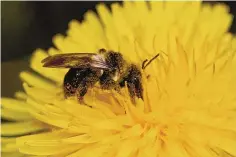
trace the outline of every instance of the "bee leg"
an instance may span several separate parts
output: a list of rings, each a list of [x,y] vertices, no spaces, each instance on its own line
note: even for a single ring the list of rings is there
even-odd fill
[[[74,88],[70,85],[72,84],[66,83],[64,85],[64,97],[65,99],[71,96],[75,95],[76,91],[76,88]]]
[[[100,77],[100,81],[99,82],[102,89],[109,90],[113,89],[119,92],[120,90],[120,88],[119,84],[114,81],[113,79],[111,79],[113,78],[108,75],[103,75]]]
[[[134,100],[135,95],[138,99],[139,98],[143,99],[143,89],[142,84],[141,73],[139,69],[134,65],[131,65],[129,68],[129,72],[127,73],[129,73],[125,79],[125,80],[127,83],[128,90],[131,98],[132,99]]]
[[[133,83],[129,82],[127,84],[127,89],[128,87],[129,94],[131,98],[132,103],[135,103],[135,85]]]
[[[143,99],[143,90],[142,86],[140,82],[128,82],[127,85],[131,98],[134,98],[136,96],[138,98],[139,98]]]
[[[119,80],[119,85],[121,88],[125,87],[125,83],[127,80],[127,78],[125,77],[121,80]]]
[[[76,91],[76,95],[79,102],[79,103],[84,104],[83,98],[84,96],[87,92],[88,88],[85,81],[82,81],[79,85]]]
[[[90,73],[88,77],[87,75],[86,79],[85,77],[83,81],[81,81],[78,87],[76,92],[79,103],[80,101],[83,104],[85,104],[84,100],[83,102],[83,97],[84,97],[88,90],[88,88],[93,88],[97,81],[99,80],[97,74],[95,73]]]

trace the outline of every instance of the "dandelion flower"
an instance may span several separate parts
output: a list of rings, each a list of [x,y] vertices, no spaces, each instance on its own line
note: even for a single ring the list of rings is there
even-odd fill
[[[228,32],[233,17],[228,12],[228,7],[222,4],[210,5],[199,2],[125,2],[121,5],[115,3],[111,7],[111,12],[103,3],[97,6],[98,15],[92,12],[86,12],[83,22],[73,21],[69,24],[69,28],[66,36],[58,35],[53,39],[55,46],[47,51],[41,50],[36,50],[31,59],[31,68],[42,76],[25,71],[20,74],[25,92],[17,92],[17,99],[2,98],[2,117],[12,120],[14,122],[2,124],[2,155],[9,156],[21,156],[25,155],[63,157],[91,157],[95,156],[108,157],[212,157],[220,156],[225,157],[236,156],[236,62],[235,56],[236,44],[235,36]],[[159,53],[159,57],[154,61],[142,72],[143,76],[144,100],[137,99],[134,105],[131,101],[126,87],[119,93],[112,91],[105,91],[98,88],[90,89],[84,98],[86,103],[91,107],[79,104],[75,97],[64,99],[62,92],[63,78],[68,69],[52,69],[42,67],[41,60],[49,55],[72,52],[96,52],[101,48],[117,51],[123,54],[125,59],[140,66],[145,59],[149,59]]]

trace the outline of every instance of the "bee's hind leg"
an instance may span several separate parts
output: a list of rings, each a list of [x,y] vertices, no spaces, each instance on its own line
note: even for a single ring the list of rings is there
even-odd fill
[[[76,91],[77,98],[80,104],[84,104],[88,106],[89,106],[89,105],[85,103],[84,98],[84,97],[87,92],[89,88],[93,88],[95,84],[98,80],[98,77],[96,75],[92,75],[92,73],[90,76],[86,77],[87,78],[83,80],[79,85]]]
[[[76,95],[79,103],[81,104],[85,104],[85,103],[83,98],[86,93],[87,93],[88,87],[85,82],[84,83],[80,83],[80,84],[77,89],[76,91]]]
[[[64,88],[63,86],[64,93],[64,97],[65,99],[69,97],[74,96],[76,92],[76,88],[72,87],[71,84],[67,83],[64,83]]]

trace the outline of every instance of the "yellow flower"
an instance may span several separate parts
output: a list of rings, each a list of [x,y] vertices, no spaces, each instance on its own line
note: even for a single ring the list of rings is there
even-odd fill
[[[110,12],[107,7],[101,4],[97,6],[98,16],[92,12],[86,12],[84,22],[72,21],[69,26],[67,36],[57,35],[53,40],[56,48],[51,48],[47,51],[37,50],[32,57],[30,67],[42,76],[29,72],[23,72],[19,75],[23,81],[25,92],[17,92],[17,99],[2,98],[2,117],[15,122],[2,124],[2,155],[8,156],[23,156],[22,154],[60,157],[64,156],[75,157],[92,157],[96,156],[107,157],[212,157],[219,156],[223,157],[236,156],[236,61],[235,57],[236,43],[235,37],[227,31],[233,19],[225,5],[219,4],[213,6],[199,2],[129,2],[125,1],[123,5],[113,4]],[[141,66],[143,60],[149,59],[159,53],[159,57],[148,66],[143,72],[144,101],[137,99],[135,106],[131,103],[127,89],[122,89],[121,94],[111,91],[103,91],[98,88],[90,89],[84,101],[91,106],[79,105],[76,98],[63,99],[62,86],[63,78],[68,69],[52,69],[42,67],[41,60],[51,54],[74,52],[96,52],[101,48],[122,52],[126,60]]]

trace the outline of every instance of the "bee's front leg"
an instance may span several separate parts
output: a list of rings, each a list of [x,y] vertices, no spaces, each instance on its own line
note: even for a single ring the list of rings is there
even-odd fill
[[[130,65],[128,72],[128,74],[125,80],[127,82],[127,86],[131,99],[134,99],[135,95],[138,99],[139,98],[143,99],[143,95],[142,78],[141,73],[139,69],[134,65]]]

